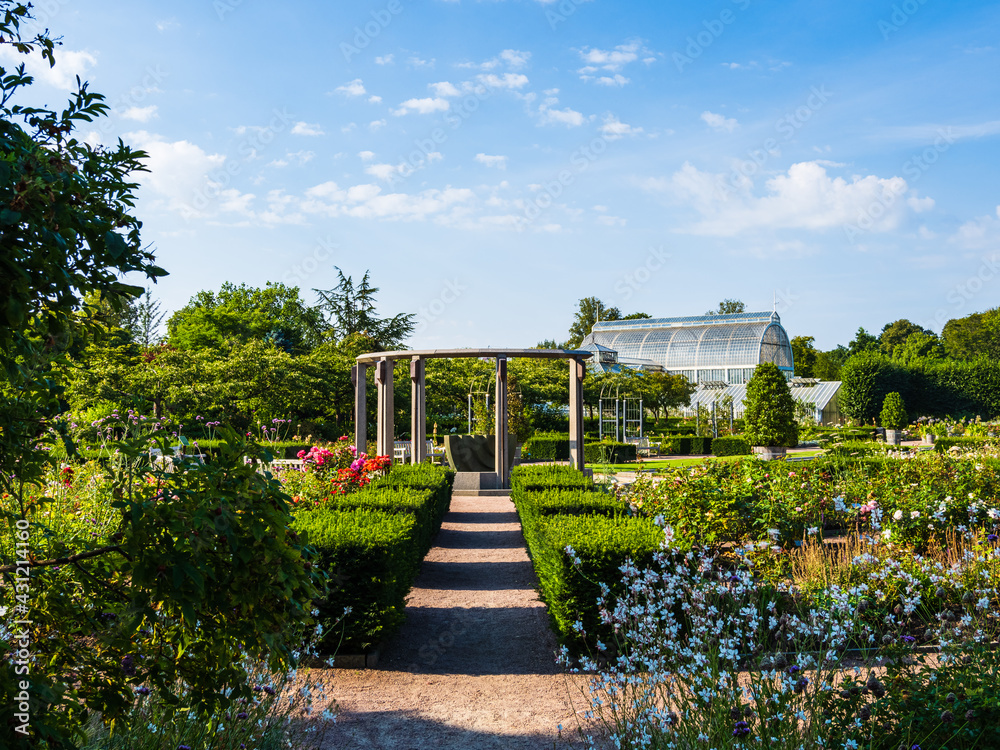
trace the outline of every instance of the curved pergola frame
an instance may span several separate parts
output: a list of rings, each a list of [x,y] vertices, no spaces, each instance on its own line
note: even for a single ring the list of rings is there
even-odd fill
[[[360,452],[367,443],[367,369],[374,366],[377,397],[376,441],[378,455],[392,455],[394,436],[393,381],[393,363],[398,360],[409,360],[411,388],[411,463],[421,463],[426,457],[426,360],[437,358],[491,358],[496,360],[495,465],[497,488],[507,488],[509,484],[508,470],[504,459],[507,454],[507,359],[517,358],[565,359],[569,364],[569,379],[570,463],[578,469],[584,469],[583,395],[582,386],[585,370],[584,361],[592,356],[592,352],[579,350],[544,349],[459,348],[455,349],[413,350],[378,352],[357,356],[351,379],[355,388],[355,444]]]

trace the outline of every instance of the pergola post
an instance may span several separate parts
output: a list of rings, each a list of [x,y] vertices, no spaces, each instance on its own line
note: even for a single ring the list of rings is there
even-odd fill
[[[425,367],[426,361],[421,357],[413,357],[410,363],[411,397],[411,464],[420,464],[426,457],[426,412],[425,389]]]
[[[394,456],[394,409],[393,386],[393,360],[386,358],[382,358],[377,362],[375,376],[377,388],[377,452],[379,456]]]
[[[351,376],[355,391],[354,419],[355,423],[355,446],[358,454],[367,452],[367,423],[366,378],[368,365],[359,363],[351,369]]]
[[[508,485],[507,449],[508,437],[508,425],[507,358],[497,358],[496,371],[495,426],[495,471],[497,475],[498,488],[506,489]]]
[[[581,472],[584,468],[584,432],[583,409],[583,391],[584,365],[582,361],[574,358],[569,360],[569,442],[570,464]]]

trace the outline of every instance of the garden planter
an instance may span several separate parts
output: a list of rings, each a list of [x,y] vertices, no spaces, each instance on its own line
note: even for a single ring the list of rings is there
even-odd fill
[[[895,445],[900,445],[902,437],[902,430],[885,429],[885,440],[886,444]]]
[[[935,435],[929,433],[922,436],[922,441],[924,445],[933,445],[935,441]]]
[[[785,457],[787,452],[787,448],[783,446],[769,446],[765,447],[759,446],[754,446],[752,449],[755,456],[764,460],[777,460]]]

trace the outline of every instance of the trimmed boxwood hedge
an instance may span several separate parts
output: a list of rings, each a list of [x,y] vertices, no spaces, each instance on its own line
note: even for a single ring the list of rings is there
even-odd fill
[[[745,439],[739,436],[726,436],[717,438],[711,442],[712,453],[716,456],[751,455],[752,451],[751,447]]]
[[[996,438],[967,436],[955,436],[953,437],[943,437],[935,439],[934,449],[939,452],[946,452],[953,447],[958,447],[964,449],[978,449],[990,445],[1000,443],[1000,439]]]
[[[629,559],[638,567],[649,566],[664,537],[663,530],[649,519],[619,516],[613,517],[598,515],[551,515],[525,518],[522,523],[536,523],[530,534],[532,559],[557,637],[575,654],[596,652],[598,639],[609,646],[614,642],[610,627],[601,623],[596,602],[601,592],[600,583],[606,583],[613,594],[621,593],[621,566]],[[580,570],[575,568],[567,552],[570,546],[581,561]],[[572,626],[577,620],[583,624],[584,630],[582,634]]]
[[[609,463],[623,463],[636,461],[637,455],[637,446],[633,444],[606,441],[600,442],[586,443],[584,447],[584,463],[589,464],[595,464],[603,462],[606,458]]]
[[[513,468],[510,480],[512,492],[512,498],[516,496],[518,492],[535,490],[564,488],[569,489],[581,489],[594,491],[595,487],[592,477],[572,467],[559,465],[527,466],[523,465]]]
[[[317,550],[317,562],[330,577],[329,591],[325,599],[317,603],[320,622],[325,630],[320,646],[323,653],[357,653],[367,650],[394,630],[404,619],[405,600],[416,574],[419,561],[415,553],[418,533],[416,516],[405,513],[395,513],[357,508],[348,511],[325,508],[297,514],[292,526]],[[352,612],[337,625],[346,607],[350,607]]]
[[[569,459],[569,434],[540,434],[527,439],[522,448],[522,457],[534,461],[552,461]]]
[[[334,497],[325,508],[298,511],[293,522],[293,529],[305,533],[308,543],[316,547],[318,563],[332,580],[326,600],[317,603],[321,623],[327,630],[320,645],[323,652],[358,653],[367,650],[392,633],[402,621],[406,597],[450,503],[454,473],[425,464],[416,466],[398,466],[359,492]],[[349,605],[353,611],[338,626],[334,625]]]
[[[713,439],[710,437],[692,436],[677,436],[664,441],[660,447],[660,453],[667,455],[711,455],[712,451]]]

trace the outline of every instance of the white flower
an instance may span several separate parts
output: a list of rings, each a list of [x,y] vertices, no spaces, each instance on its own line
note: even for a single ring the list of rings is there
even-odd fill
[[[903,512],[900,510],[896,510],[893,514],[893,519],[896,521],[900,521],[903,517]]]
[[[915,519],[920,517],[920,512],[918,511],[912,511],[911,514],[911,518]]]

